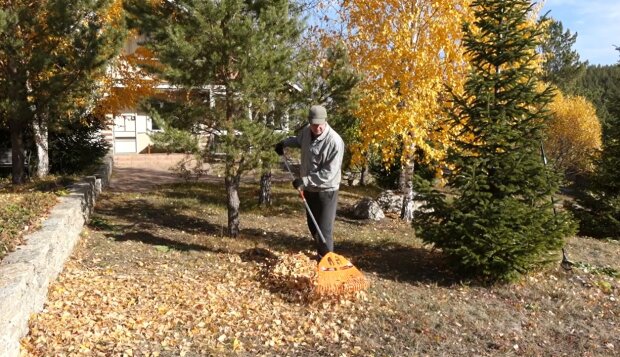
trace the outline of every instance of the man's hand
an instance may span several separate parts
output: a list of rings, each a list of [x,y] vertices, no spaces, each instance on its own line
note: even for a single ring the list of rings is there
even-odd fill
[[[275,151],[279,156],[283,156],[284,154],[284,146],[282,142],[278,142],[275,146]]]
[[[304,186],[303,181],[301,178],[295,178],[292,182],[293,187],[297,190],[302,190]]]

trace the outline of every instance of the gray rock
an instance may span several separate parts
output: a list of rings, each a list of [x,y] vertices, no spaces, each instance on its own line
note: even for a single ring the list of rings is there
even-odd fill
[[[383,211],[377,202],[370,198],[366,197],[361,200],[354,206],[353,210],[353,214],[356,218],[361,219],[369,219],[378,221],[386,217],[385,216]]]
[[[377,202],[384,212],[389,213],[395,213],[400,214],[402,207],[403,195],[395,193],[391,190],[386,190],[381,193],[377,199]]]

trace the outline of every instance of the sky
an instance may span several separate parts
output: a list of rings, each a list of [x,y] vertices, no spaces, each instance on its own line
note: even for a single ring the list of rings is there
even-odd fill
[[[577,38],[573,48],[579,53],[581,61],[587,61],[592,65],[608,65],[620,63],[620,52],[615,49],[614,45],[620,47],[620,0],[546,0],[541,15],[550,10],[549,16],[562,23],[564,30],[568,29],[571,34],[577,33]]]

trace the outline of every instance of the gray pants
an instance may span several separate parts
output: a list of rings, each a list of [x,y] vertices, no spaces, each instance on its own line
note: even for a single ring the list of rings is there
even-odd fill
[[[338,190],[334,191],[312,192],[304,190],[304,195],[312,213],[314,216],[325,239],[325,243],[322,242],[315,226],[309,214],[307,214],[307,223],[311,233],[315,240],[318,254],[321,257],[328,253],[333,251],[333,226],[335,220],[338,196]]]

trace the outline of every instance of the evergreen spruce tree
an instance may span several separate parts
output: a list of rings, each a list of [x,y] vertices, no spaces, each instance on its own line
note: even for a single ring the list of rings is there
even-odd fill
[[[277,139],[265,121],[265,113],[271,111],[278,95],[286,91],[293,74],[291,63],[292,53],[301,30],[298,12],[293,3],[288,0],[187,0],[156,2],[145,0],[131,0],[126,2],[126,8],[132,15],[132,24],[148,35],[145,44],[155,54],[161,65],[151,68],[160,78],[185,91],[183,98],[184,112],[177,111],[178,115],[167,118],[185,123],[189,130],[202,127],[214,128],[225,133],[222,142],[225,155],[225,184],[227,192],[228,226],[228,235],[237,236],[240,229],[238,191],[242,174],[260,166],[265,154],[273,155],[273,145]]]
[[[605,238],[620,239],[620,116],[620,88],[613,86],[608,86],[605,94],[609,99],[607,103],[608,117],[604,123],[602,152],[596,163],[597,168],[585,193],[578,198],[578,207],[575,211],[576,215],[580,222],[580,233],[584,235],[599,238]]]
[[[580,223],[580,233],[587,236],[602,238],[620,239],[620,173],[618,169],[620,165],[620,119],[616,116],[612,116],[605,125],[608,139],[603,142],[603,150],[597,164],[597,170],[594,177],[591,190],[578,202],[582,208],[577,213]]]
[[[459,132],[455,139],[455,148],[449,151],[447,159],[450,172],[446,175],[449,193],[430,189],[428,184],[418,180],[421,199],[426,200],[428,210],[413,221],[417,234],[426,242],[433,244],[454,260],[459,269],[490,281],[510,281],[555,257],[551,253],[562,246],[564,237],[571,232],[572,226],[564,213],[553,214],[552,196],[558,189],[559,177],[545,166],[541,158],[541,146],[546,118],[545,106],[550,100],[551,90],[538,91],[537,56],[536,51],[541,34],[540,28],[530,23],[531,3],[520,0],[473,1],[476,22],[464,26],[466,34],[464,41],[471,63],[471,69],[463,94],[452,93],[455,110],[446,123]]]

